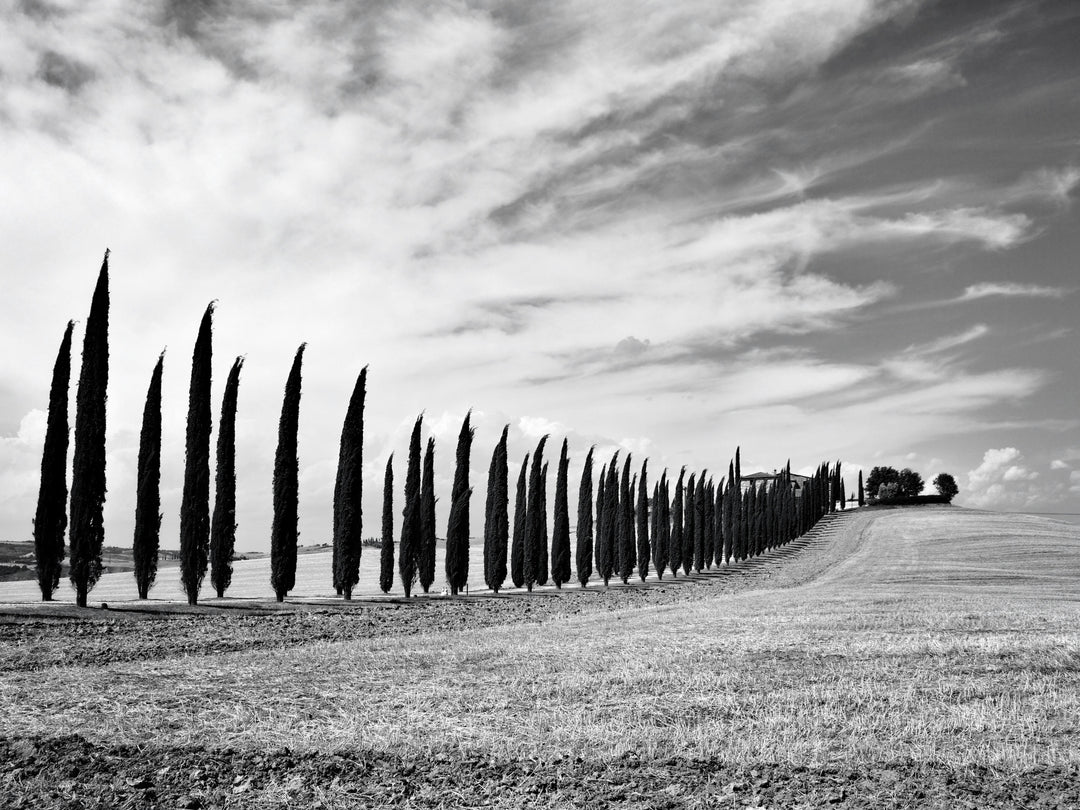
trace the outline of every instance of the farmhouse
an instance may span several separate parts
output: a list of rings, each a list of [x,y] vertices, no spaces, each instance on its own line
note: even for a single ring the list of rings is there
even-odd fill
[[[745,492],[752,486],[763,486],[775,484],[782,474],[775,470],[771,473],[763,472],[757,472],[741,476],[741,491]],[[790,477],[792,489],[796,498],[800,497],[809,477],[797,474],[791,472]]]

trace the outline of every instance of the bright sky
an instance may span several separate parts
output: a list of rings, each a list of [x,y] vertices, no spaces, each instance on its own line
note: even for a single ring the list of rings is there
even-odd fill
[[[617,447],[649,460],[651,480],[663,467],[724,472],[737,444],[747,472],[842,458],[849,479],[879,463],[956,475],[962,504],[998,509],[1080,512],[1080,352],[1077,344],[1080,148],[1080,5],[1071,0],[961,3],[911,0],[701,0],[440,2],[0,0],[0,232],[7,283],[0,308],[0,540],[31,538],[51,370],[67,319],[85,320],[103,249],[113,250],[106,543],[131,544],[140,413],[154,363],[165,346],[162,545],[176,547],[191,350],[204,307],[215,298],[214,412],[233,358],[244,354],[238,425],[238,548],[268,548],[272,469],[283,387],[296,347],[306,340],[300,439],[302,543],[327,542],[340,427],[358,370],[368,363],[365,534],[378,534],[383,465],[392,451],[401,484],[410,427],[420,410],[437,442],[440,535],[444,533],[455,440],[466,409],[474,408],[473,531],[480,533],[487,462],[503,424],[511,424],[511,475],[542,433],[570,439],[572,490],[591,443],[604,462]],[[72,402],[83,334],[77,327]]]

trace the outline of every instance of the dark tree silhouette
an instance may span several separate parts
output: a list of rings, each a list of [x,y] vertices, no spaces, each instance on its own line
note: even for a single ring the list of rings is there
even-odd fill
[[[301,396],[301,365],[306,344],[301,344],[296,353],[286,384],[280,420],[273,481],[273,516],[271,530],[271,582],[277,601],[281,603],[295,584],[298,540],[298,478],[299,474],[298,445],[299,408]]]
[[[862,470],[860,470],[858,474],[858,506],[865,506],[866,500],[864,483]]]
[[[333,512],[333,577],[335,588],[348,600],[352,600],[352,590],[359,581],[359,568],[362,551],[363,531],[362,503],[364,418],[367,366],[360,371],[353,390],[341,432]]]
[[[219,599],[231,584],[232,571],[232,559],[235,547],[236,519],[236,463],[235,430],[239,380],[244,358],[237,357],[229,373],[223,398],[217,443],[217,462],[215,484],[215,502],[211,520],[210,543],[210,562],[211,582]]]
[[[68,321],[54,366],[50,390],[47,424],[41,466],[41,475],[33,529],[37,578],[43,601],[51,601],[60,581],[67,524],[67,453],[69,441],[68,412],[73,321]],[[160,406],[158,420],[160,425]]]
[[[933,480],[932,484],[936,489],[939,495],[945,498],[949,503],[958,494],[959,490],[955,479],[951,474],[942,472],[938,474]],[[860,506],[861,502],[862,490],[860,486]],[[860,483],[861,481],[861,471],[860,473]]]
[[[498,593],[507,576],[507,550],[509,534],[508,499],[508,461],[507,446],[509,425],[506,425],[494,450],[489,468],[484,535],[484,559],[485,583],[494,593]]]
[[[544,526],[546,516],[543,504],[543,488],[542,484],[544,472],[543,451],[548,436],[544,435],[539,441],[532,458],[532,464],[529,477],[528,500],[526,516],[527,520],[525,531],[523,572],[526,588],[531,591],[540,578],[541,546],[543,542]]]
[[[669,539],[669,548],[668,557],[670,570],[673,576],[677,575],[679,567],[683,566],[684,504],[684,482],[685,466],[680,471],[671,508],[671,527]],[[685,569],[689,571],[689,566]]]
[[[654,490],[652,509],[652,563],[659,579],[663,580],[663,575],[667,567],[668,544],[665,515],[666,511],[666,470],[664,470]]]
[[[648,459],[643,462],[638,484],[638,495],[636,516],[637,524],[637,568],[641,581],[645,582],[649,572],[650,556],[649,507],[649,501],[647,485],[647,469]]]
[[[606,464],[601,467],[598,481],[595,507],[596,511],[594,530],[593,559],[596,566],[596,573],[601,576],[601,561],[604,550],[604,514],[606,503],[606,487],[608,468]]]
[[[599,576],[603,579],[605,587],[609,585],[610,579],[615,573],[616,544],[617,540],[617,527],[619,508],[618,454],[617,450],[608,465],[603,490],[603,517],[596,559]]]
[[[628,454],[624,462],[619,491],[619,501],[617,515],[617,553],[618,575],[625,585],[632,574],[635,560],[635,551],[633,537],[633,512],[634,494],[630,479],[630,468],[632,456]]]
[[[684,509],[683,518],[684,522],[682,544],[682,565],[684,575],[688,575],[695,566],[696,558],[695,540],[697,535],[696,530],[696,500],[697,490],[695,473],[691,473],[684,492]]]
[[[694,517],[692,546],[694,551],[694,570],[699,573],[705,568],[705,491],[705,470],[699,475],[693,503]]]
[[[575,561],[578,580],[582,587],[586,587],[593,572],[593,505],[592,492],[593,484],[592,475],[594,446],[588,451],[584,464],[579,487]]]
[[[469,485],[469,473],[471,446],[475,430],[471,426],[471,410],[464,418],[460,431],[456,451],[456,470],[452,488],[450,513],[447,532],[445,567],[446,575],[451,594],[456,595],[466,588],[468,580],[470,525],[469,502],[472,491]]]
[[[571,575],[570,552],[570,538],[568,504],[568,441],[564,439],[561,450],[557,471],[554,510],[554,520],[551,553],[551,578],[558,589],[569,580]]]
[[[435,441],[433,437],[429,437],[424,454],[420,496],[420,538],[417,570],[419,583],[424,593],[428,593],[435,579],[437,533],[436,528],[436,499],[434,489],[434,468]]]
[[[393,507],[393,453],[388,458],[386,465],[384,479],[380,558],[380,572],[379,585],[383,593],[387,593],[392,589],[394,574],[394,545],[393,532],[394,528]]]
[[[542,515],[540,520],[541,534],[540,542],[538,547],[537,584],[542,586],[547,584],[549,577],[549,553],[548,514],[547,487],[549,463],[545,462],[541,473],[540,496],[541,511]]]
[[[516,486],[515,511],[511,551],[511,580],[514,587],[521,588],[525,583],[525,570],[524,566],[526,539],[528,519],[527,510],[527,483],[529,460],[529,454],[526,454],[520,468]]]
[[[76,604],[86,608],[88,592],[94,587],[102,572],[101,553],[104,539],[103,508],[106,492],[106,456],[105,452],[106,408],[109,362],[108,335],[109,302],[108,259],[110,251],[106,250],[93,296],[84,336],[82,360],[76,403],[71,500],[69,578],[76,591]]]
[[[201,321],[193,353],[186,438],[185,470],[180,517],[180,558],[181,578],[189,605],[196,604],[208,563],[210,524],[209,493],[210,485],[209,462],[212,422],[211,401],[212,341],[212,318],[215,302],[211,302],[207,307]]]
[[[405,597],[410,598],[417,575],[418,559],[420,555],[422,528],[421,505],[421,431],[423,415],[417,417],[411,436],[404,494],[403,522],[398,557],[398,566]]]

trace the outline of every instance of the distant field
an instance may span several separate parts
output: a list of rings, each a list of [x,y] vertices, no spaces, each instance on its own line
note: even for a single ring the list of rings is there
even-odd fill
[[[335,596],[331,578],[332,552],[328,549],[298,554],[296,586],[290,593],[291,597],[309,599]],[[258,559],[236,561],[231,585],[226,597],[245,599],[272,599],[274,594],[270,581],[270,558],[266,556]],[[88,597],[91,603],[105,601],[110,603],[138,599],[133,572],[104,574]],[[159,569],[157,580],[149,595],[153,601],[186,601],[180,580],[178,562],[170,561]],[[380,558],[378,548],[365,547],[360,560],[360,581],[354,592],[357,596],[376,596],[382,593],[378,585]],[[17,581],[0,582],[0,604],[40,601],[40,592],[34,579]],[[469,584],[472,590],[486,590],[484,585],[482,547],[475,545],[470,550]],[[434,590],[441,591],[445,582],[445,545],[439,544],[436,550],[436,574]],[[65,578],[53,598],[57,601],[75,603],[75,592]],[[200,599],[213,599],[214,593],[207,571]],[[404,595],[395,569],[395,582],[391,595]]]
[[[860,510],[840,535],[793,558],[767,587],[670,605],[566,617],[554,621],[148,661],[7,673],[0,682],[0,711],[13,738],[76,733],[102,758],[127,743],[132,756],[214,756],[231,779],[250,769],[259,777],[238,797],[226,781],[206,788],[206,797],[230,796],[230,807],[273,807],[318,801],[328,809],[382,803],[436,806],[862,807],[1080,807],[1080,529],[1051,520],[948,508]],[[315,775],[328,756],[342,764],[337,780]]]

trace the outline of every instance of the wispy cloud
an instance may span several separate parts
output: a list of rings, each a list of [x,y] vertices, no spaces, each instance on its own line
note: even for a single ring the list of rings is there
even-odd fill
[[[964,291],[956,300],[963,302],[995,297],[1018,298],[1063,298],[1072,291],[1066,288],[1043,285],[1002,282],[987,282],[966,287]]]

